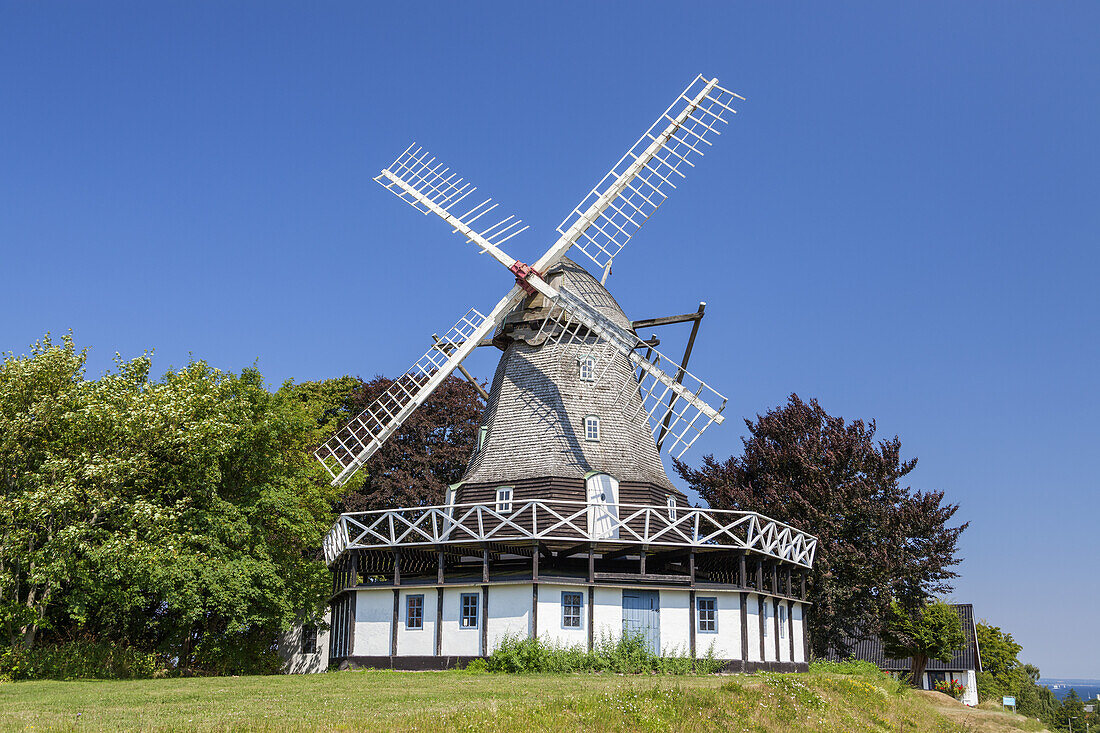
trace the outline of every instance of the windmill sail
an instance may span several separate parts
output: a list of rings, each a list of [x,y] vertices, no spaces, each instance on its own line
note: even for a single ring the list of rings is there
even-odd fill
[[[617,353],[625,356],[638,370],[637,389],[641,398],[627,418],[634,419],[640,409],[646,411],[655,438],[663,430],[662,448],[667,447],[669,453],[679,458],[711,424],[725,421],[722,415],[727,399],[700,379],[654,349],[649,348],[644,356],[638,353],[639,340],[634,334],[618,325],[563,286],[559,291],[540,330],[547,335],[543,347],[584,342],[596,360],[599,379]],[[707,400],[720,404],[716,410]],[[675,378],[666,369],[676,372]]]
[[[460,232],[471,242],[477,244],[483,252],[488,251],[507,267],[513,267],[515,259],[507,256],[499,248],[503,243],[527,230],[528,226],[519,227],[522,221],[511,215],[489,226],[477,231],[473,225],[500,205],[488,198],[471,207],[463,202],[478,189],[455,173],[448,175],[449,169],[420,147],[413,151],[414,142],[392,164],[382,171],[374,180],[423,214],[434,213],[453,227],[453,232]],[[460,214],[453,213],[465,210]]]
[[[315,451],[315,455],[333,478],[333,484],[342,485],[361,467],[458,365],[479,340],[487,318],[474,309],[470,309],[448,332],[444,338],[438,341],[407,371],[392,383],[388,389],[359,415],[335,433],[328,441]]]
[[[744,98],[717,85],[717,80],[708,80],[699,75],[679,96],[563,221],[557,230],[564,240],[569,240],[601,269],[606,268],[636,232],[666,199],[676,180],[686,177],[686,171],[720,133],[718,129],[735,112],[731,104]]]

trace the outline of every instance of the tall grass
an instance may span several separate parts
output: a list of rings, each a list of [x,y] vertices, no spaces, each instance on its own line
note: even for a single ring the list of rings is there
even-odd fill
[[[680,675],[689,674],[708,674],[718,671],[722,665],[714,656],[713,646],[703,658],[693,658],[674,650],[661,656],[650,652],[643,634],[625,633],[619,637],[603,634],[590,651],[580,646],[559,645],[534,638],[506,636],[488,658],[488,669],[493,672],[530,673],[608,672],[626,674],[655,673]]]

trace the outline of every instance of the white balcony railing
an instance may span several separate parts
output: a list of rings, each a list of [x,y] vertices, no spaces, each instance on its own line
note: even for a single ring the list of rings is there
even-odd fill
[[[619,504],[594,506],[580,501],[548,500],[516,500],[507,511],[498,511],[495,504],[472,504],[407,508],[341,514],[323,541],[324,559],[330,565],[348,549],[390,549],[485,543],[588,542],[649,547],[734,548],[762,554],[811,568],[818,539],[786,524],[752,512],[683,507],[673,508],[649,505]],[[592,514],[599,511],[598,522]]]

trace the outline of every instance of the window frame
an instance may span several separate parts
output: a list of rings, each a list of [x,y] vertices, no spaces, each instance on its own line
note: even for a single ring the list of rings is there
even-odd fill
[[[501,486],[496,489],[496,493],[495,510],[499,513],[511,512],[513,503],[514,487],[510,486]],[[502,498],[501,493],[507,492],[507,498]]]
[[[788,611],[786,605],[777,602],[777,622],[779,633],[779,637],[781,640],[786,638]]]
[[[405,631],[420,631],[424,629],[424,608],[425,594],[407,594],[405,604]],[[414,599],[419,601],[418,616],[419,623],[416,627],[411,625],[413,603]]]
[[[676,500],[676,496],[671,495],[666,495],[666,505],[668,512],[668,517],[670,521],[675,522],[678,518],[678,508]]]
[[[480,626],[480,594],[477,592],[467,593],[465,592],[460,594],[459,625],[459,630],[477,630]],[[474,623],[471,625],[466,625],[467,616],[466,611],[468,607],[472,609],[472,615]],[[466,600],[473,598],[473,603],[468,606]]]
[[[761,621],[762,635],[765,640],[769,638],[769,615],[770,600],[765,598],[762,607],[762,614]]]
[[[584,594],[580,591],[561,591],[561,628],[564,630],[584,630]],[[578,600],[576,604],[567,604],[571,607],[575,606],[577,610],[576,615],[576,625],[567,625],[566,605],[566,596],[575,596]],[[569,619],[573,618],[570,615]]]
[[[696,597],[696,628],[698,633],[713,634],[718,634],[718,605],[716,596]],[[713,624],[713,628],[709,629],[703,627],[704,618],[703,617],[703,602],[712,604],[709,610],[713,617],[708,621]]]
[[[299,650],[301,654],[313,655],[319,653],[319,648],[318,641],[319,637],[317,624],[311,623],[304,623],[301,627]],[[306,644],[307,634],[312,634],[312,647],[308,649]]]
[[[584,416],[584,433],[586,442],[600,442],[600,420],[599,416],[592,414]],[[592,426],[594,427],[595,437],[590,437],[589,429],[590,421]]]
[[[578,358],[578,372],[580,381],[587,382],[595,382],[595,370],[596,362],[595,357],[590,354],[587,354]],[[586,368],[588,373],[586,374]]]

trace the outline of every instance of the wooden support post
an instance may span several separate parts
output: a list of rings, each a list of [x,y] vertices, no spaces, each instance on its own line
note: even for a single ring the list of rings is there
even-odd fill
[[[442,656],[442,632],[443,614],[444,590],[441,586],[437,591],[436,623],[435,628],[435,656]]]
[[[696,591],[693,589],[689,591],[689,653],[693,660],[696,656],[696,634],[697,620],[698,616],[696,606]],[[717,615],[717,608],[715,612]]]
[[[489,583],[489,553],[487,549],[482,549],[482,583]]]
[[[780,638],[781,636],[779,628],[780,619],[779,618],[779,608],[780,602],[778,598],[772,600],[772,603],[774,611],[773,615],[775,620],[776,631],[775,635],[775,648],[776,662],[779,662],[781,658],[780,653]]]
[[[805,601],[807,597],[807,589],[806,584],[807,572],[804,570],[800,572],[800,582],[801,586],[800,599]]]
[[[646,574],[646,560],[647,552],[643,549],[640,553],[640,575],[645,576]]]
[[[482,585],[482,603],[481,626],[481,654],[487,657],[489,653],[488,644],[488,626],[489,614],[488,610],[489,598],[489,585]]]
[[[532,579],[534,583],[537,583],[539,579],[539,557],[540,553],[539,546],[536,543],[532,558]]]
[[[398,551],[394,551],[394,565],[393,582],[394,586],[401,586],[401,553]]]
[[[776,563],[771,563],[771,590],[773,595],[780,595],[780,590],[778,582],[778,567]]]
[[[538,584],[533,582],[532,613],[532,638],[537,639],[538,635]]]
[[[706,302],[700,302],[698,309],[698,317],[694,320],[687,344],[682,362],[675,379],[675,384],[681,384],[684,378],[695,340],[706,306]],[[675,393],[669,395],[669,413],[665,416],[656,444],[659,453],[660,452],[672,418],[672,409],[675,405],[677,397]]]
[[[694,551],[689,553],[689,569],[690,587],[694,589],[696,584],[696,559]]]
[[[789,656],[791,663],[795,662],[795,647],[793,633],[793,614],[795,603],[793,602],[788,602],[788,611],[787,615],[788,621],[788,634],[790,657]]]
[[[763,592],[763,560],[757,560],[756,565],[756,570],[755,589],[759,592]]]
[[[740,609],[741,633],[741,659],[743,663],[748,663],[748,634],[747,613],[748,593],[741,591],[739,602]],[[746,670],[743,665],[742,670]]]
[[[358,551],[353,550],[350,552],[349,563],[349,579],[348,586],[353,588],[358,586]]]
[[[590,543],[588,551],[588,583],[590,584],[594,583],[595,579],[594,577],[595,573],[594,549],[594,545]]]
[[[398,626],[399,616],[400,594],[399,588],[393,588],[393,610],[391,628],[391,656],[397,656],[398,638]]]
[[[785,569],[785,594],[789,597],[793,597],[794,593],[793,588],[793,573],[791,568],[788,565]]]
[[[766,661],[765,644],[765,598],[761,593],[758,597],[758,629],[760,653],[760,662]]]
[[[740,570],[739,585],[743,588],[748,588],[747,565],[746,559],[747,553],[743,551],[740,556]]]
[[[589,584],[588,591],[588,647],[589,651],[594,650],[594,585]]]
[[[441,548],[437,553],[437,584],[442,586],[445,582],[445,556],[443,551]]]

